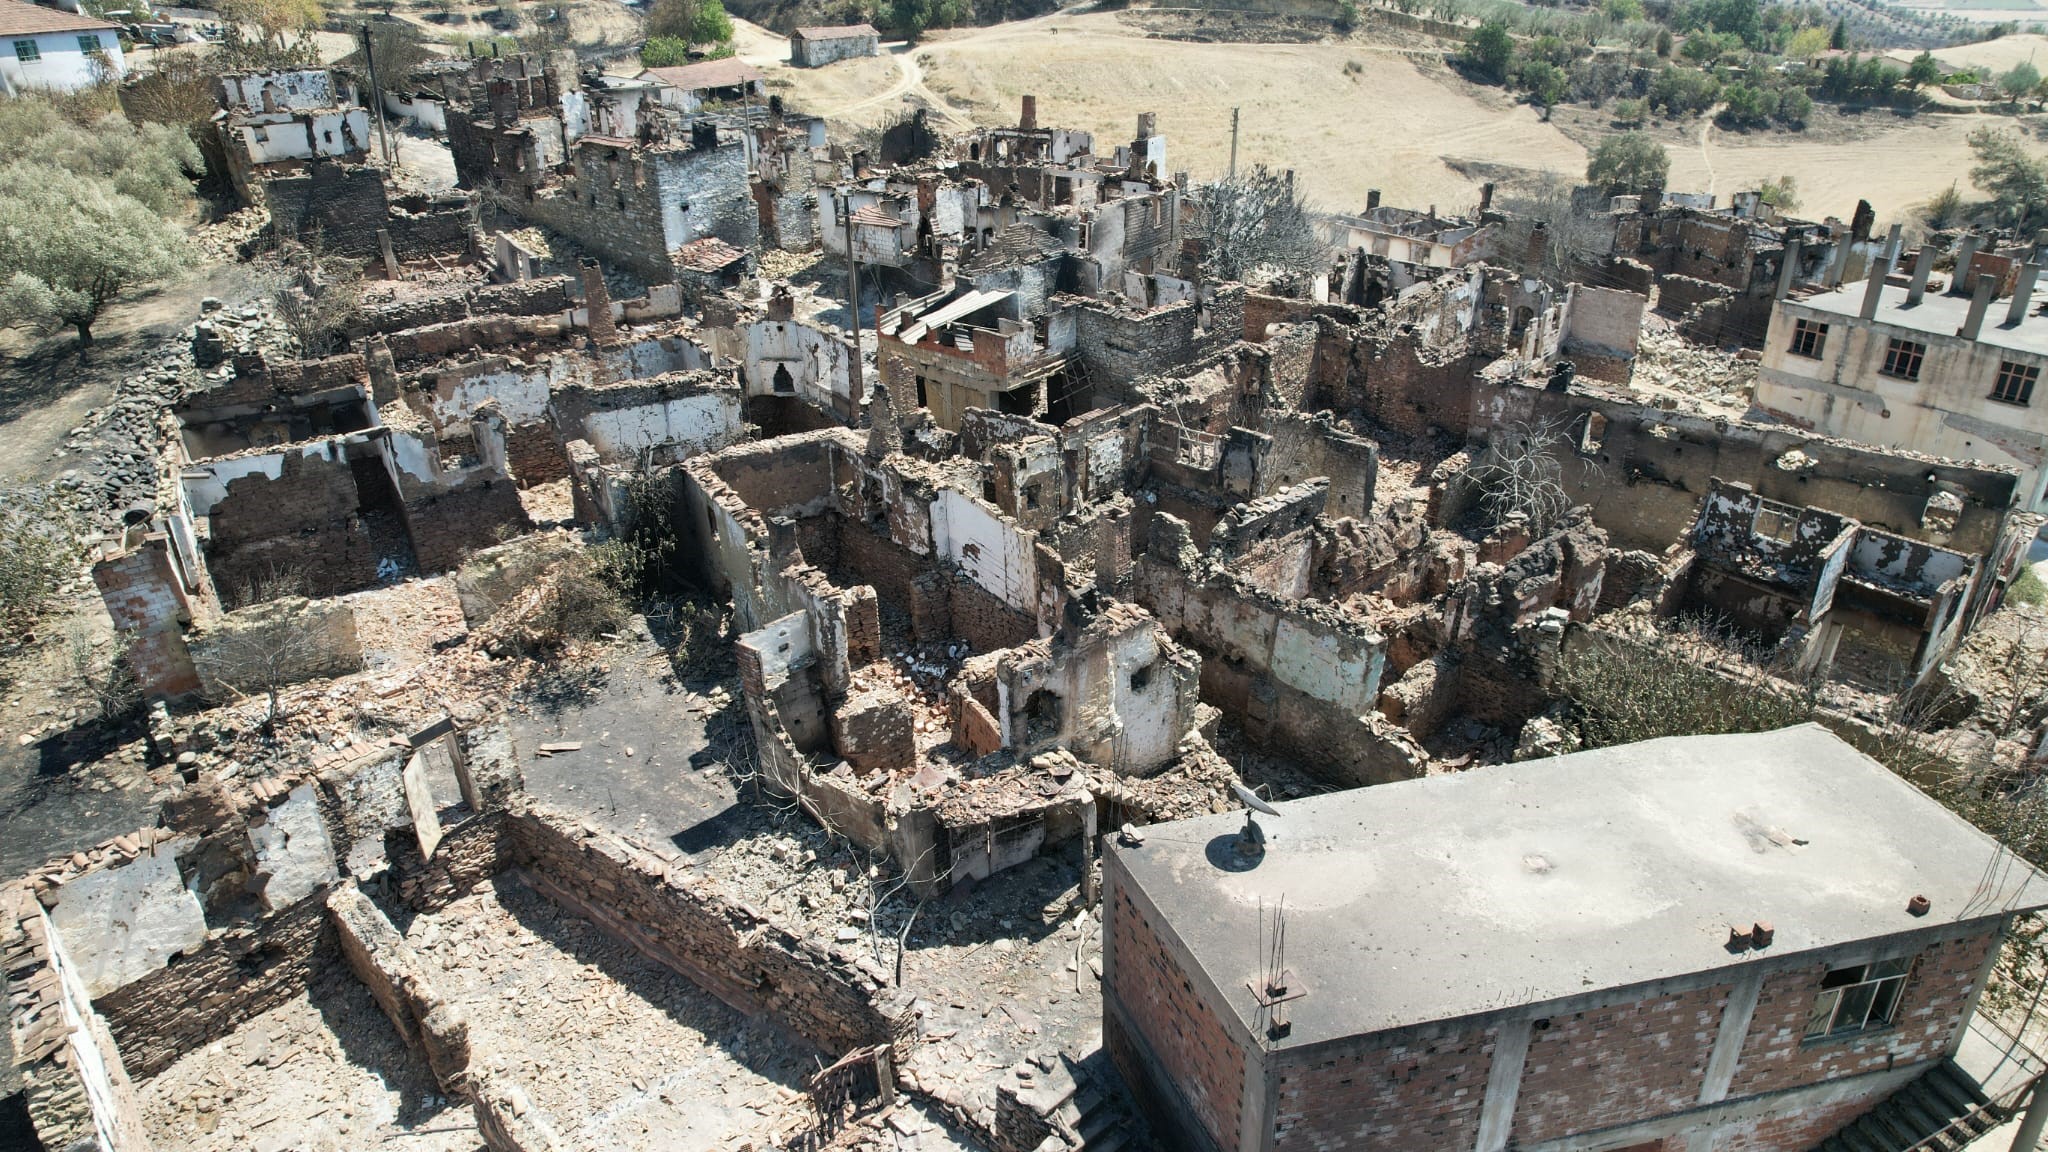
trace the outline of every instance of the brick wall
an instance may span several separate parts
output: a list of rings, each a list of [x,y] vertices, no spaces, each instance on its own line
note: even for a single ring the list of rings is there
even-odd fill
[[[472,476],[449,488],[424,489],[406,492],[405,515],[419,569],[431,573],[454,569],[471,552],[496,545],[505,531],[524,532],[532,526],[520,501],[516,485],[503,474]]]
[[[1513,1122],[1513,1141],[1527,1144],[1680,1111],[1696,1105],[1730,988],[1716,985],[1549,1018],[1549,1027],[1532,1033]]]
[[[1780,1152],[1787,1149],[1805,1150],[1815,1148],[1832,1135],[1855,1121],[1886,1098],[1889,1090],[1877,1090],[1843,1100],[1766,1118],[1724,1126],[1718,1130],[1712,1146],[1713,1152]]]
[[[1273,1121],[1275,1151],[1355,1149],[1466,1149],[1474,1145],[1497,1036],[1495,1027],[1330,1055],[1297,1064],[1284,1055],[1277,1060],[1276,1103]]]
[[[161,1072],[185,1054],[223,1036],[242,1023],[284,1002],[308,986],[338,954],[325,913],[326,888],[321,889],[248,931],[215,935],[200,949],[96,1001],[132,1077],[142,1080]]]
[[[1900,1002],[1893,1027],[1843,1041],[1805,1044],[1802,1037],[1827,964],[1819,964],[1774,975],[1764,982],[1730,1089],[1731,1099],[1941,1057],[1959,1027],[1983,965],[1999,938],[1993,932],[1930,945],[1919,953]]]
[[[209,512],[208,569],[224,600],[238,603],[244,586],[272,581],[281,571],[301,574],[308,595],[332,595],[375,585],[378,559],[370,534],[355,514],[360,500],[349,462],[317,453],[286,450],[278,478],[255,473],[229,482],[226,495]]]
[[[377,231],[385,226],[388,213],[388,198],[384,173],[379,168],[323,162],[312,164],[304,174],[262,181],[263,195],[272,217],[271,231],[295,237],[331,253],[368,260],[382,256]]]
[[[182,622],[190,620],[190,610],[172,562],[167,537],[153,535],[137,548],[97,563],[92,575],[115,627],[128,641],[127,657],[142,690],[149,696],[178,696],[197,691],[200,683],[184,637]]]
[[[1037,621],[1032,615],[1014,609],[966,577],[957,577],[947,581],[950,627],[953,634],[966,641],[975,652],[989,652],[1017,646],[1036,638],[1038,634]]]
[[[1114,960],[1108,993],[1129,1019],[1152,1058],[1178,1089],[1180,1097],[1213,1146],[1232,1149],[1238,1146],[1244,1077],[1244,1056],[1238,1042],[1213,1015],[1128,894],[1118,886],[1108,909],[1108,937]],[[1111,1049],[1127,1081],[1135,1084],[1149,1079],[1131,1048]]]
[[[831,948],[729,899],[688,873],[671,873],[666,862],[598,830],[543,811],[510,813],[505,823],[511,853],[545,895],[745,1011],[765,1013],[830,1054],[877,1043],[897,1046],[899,1061],[914,1029],[915,1016],[907,997],[889,987],[889,976],[856,949]]]
[[[506,446],[507,469],[522,488],[566,478],[569,473],[568,460],[560,440],[551,424],[542,421],[513,427],[507,431]]]
[[[1727,299],[1733,295],[1732,290],[1721,285],[1683,275],[1668,275],[1660,278],[1657,305],[1657,312],[1680,317],[1696,305]]]

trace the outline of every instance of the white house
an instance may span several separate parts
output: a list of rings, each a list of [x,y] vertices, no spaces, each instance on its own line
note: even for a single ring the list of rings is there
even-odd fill
[[[0,93],[11,94],[38,89],[77,91],[103,78],[117,79],[126,72],[116,24],[77,13],[16,0],[0,0]]]

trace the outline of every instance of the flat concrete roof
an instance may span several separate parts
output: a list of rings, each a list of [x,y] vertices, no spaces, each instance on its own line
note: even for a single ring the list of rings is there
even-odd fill
[[[1282,815],[1258,817],[1269,846],[1254,867],[1233,871],[1231,843],[1244,822],[1241,811],[1146,827],[1143,844],[1109,849],[1227,1000],[1248,1033],[1259,1024],[1249,985],[1260,971],[1260,913],[1286,901],[1287,965],[1307,994],[1289,1004],[1292,1033],[1274,1046],[1284,1048],[1548,1001],[2048,905],[2048,878],[1833,734],[1811,724],[1770,733],[1673,738],[1347,791],[1278,804]],[[1773,945],[1734,956],[1727,949],[1728,927],[1762,920],[1775,926]],[[1916,893],[1931,899],[1931,913],[1914,918],[1906,906]]]
[[[1955,337],[1967,318],[1972,297],[1926,293],[1919,304],[1906,308],[1907,287],[1885,285],[1873,322],[1940,336]],[[1989,304],[1979,334],[1978,343],[2048,357],[2048,318],[2035,311],[2043,297],[2038,292],[2018,326],[2003,327],[2012,297],[1994,298]],[[1868,282],[1862,282],[1786,302],[1854,319],[1859,316]]]

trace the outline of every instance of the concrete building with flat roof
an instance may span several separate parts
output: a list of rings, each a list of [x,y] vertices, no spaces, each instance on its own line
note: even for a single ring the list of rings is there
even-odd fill
[[[1146,827],[1104,852],[1104,1043],[1174,1147],[1198,1150],[1387,1149],[1716,1152],[1813,1148],[1839,1133],[1945,1126],[1974,1135],[2022,1104],[2041,1064],[1973,1015],[2009,920],[2048,903],[2048,877],[1819,725],[1769,733],[1675,738],[1317,796],[1257,817],[1264,847],[1246,849],[1243,812]]]
[[[2048,511],[2048,396],[2038,385],[2048,358],[2048,317],[2033,305],[2038,267],[1978,252],[1970,239],[1957,260],[1976,275],[1957,275],[1951,292],[1927,290],[1934,250],[1924,247],[1908,281],[1888,284],[1882,264],[1868,281],[1808,295],[1782,293],[1774,306],[1756,387],[1756,404],[1779,418],[1826,434],[1943,457],[2012,466],[2021,472],[2020,502],[2027,511]],[[2012,276],[1983,271],[1994,258],[2011,267]]]

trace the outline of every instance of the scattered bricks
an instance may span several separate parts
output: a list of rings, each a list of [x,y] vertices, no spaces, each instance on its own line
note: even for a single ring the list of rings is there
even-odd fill
[[[891,690],[877,689],[849,695],[830,715],[834,749],[862,776],[878,771],[889,773],[915,766],[917,754],[913,712],[901,694]]]

